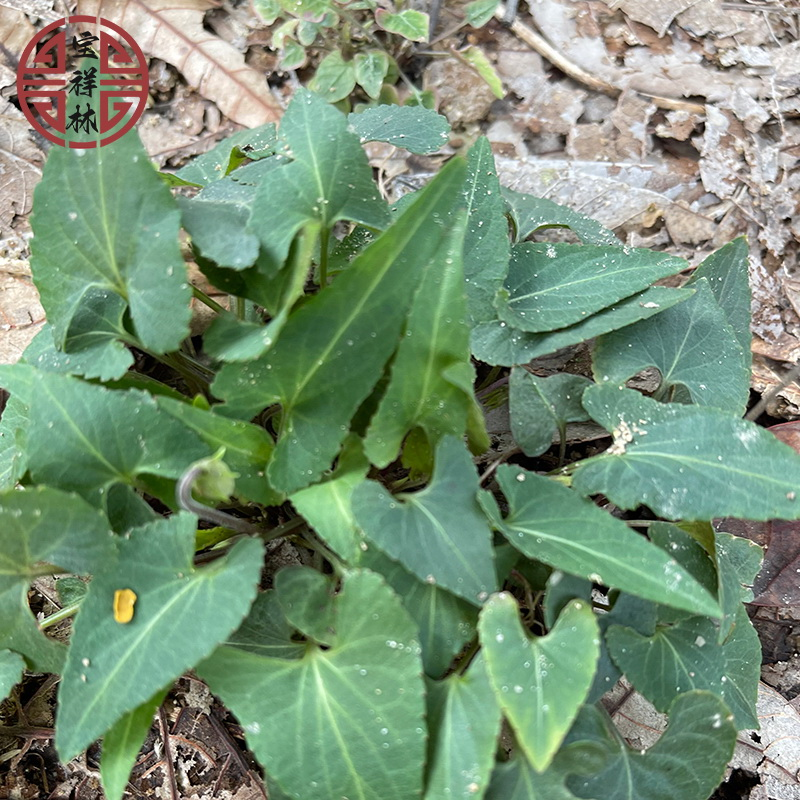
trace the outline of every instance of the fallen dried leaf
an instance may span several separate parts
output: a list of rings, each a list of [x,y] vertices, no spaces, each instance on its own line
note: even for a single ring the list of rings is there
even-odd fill
[[[40,178],[43,155],[30,138],[30,127],[23,114],[8,101],[0,97],[0,238],[10,233],[15,216],[28,214],[31,209],[34,187]]]
[[[204,96],[214,101],[225,115],[237,123],[250,127],[279,120],[282,110],[270,91],[265,76],[247,65],[241,52],[203,27],[204,13],[215,5],[209,0],[154,0],[146,3],[141,0],[79,0],[79,13],[101,16],[121,25],[137,42],[145,53],[170,63],[182,73],[187,82]]]
[[[758,685],[757,712],[761,727],[759,731],[740,731],[730,769],[742,769],[758,775],[761,783],[749,797],[764,800],[798,800],[800,796],[800,785],[797,779],[797,772],[800,767],[800,715],[794,705],[773,689],[762,682]]]
[[[15,363],[44,322],[44,311],[39,301],[39,295],[32,281],[30,267],[27,261],[0,258],[0,364]]]

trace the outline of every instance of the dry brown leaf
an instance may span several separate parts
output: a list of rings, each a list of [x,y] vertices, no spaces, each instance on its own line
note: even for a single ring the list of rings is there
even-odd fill
[[[79,0],[78,13],[106,18],[120,25],[132,36],[147,55],[159,58],[173,65],[181,72],[188,83],[205,97],[215,102],[223,114],[239,124],[252,127],[279,120],[282,110],[268,88],[265,75],[246,65],[242,53],[228,43],[203,28],[204,13],[215,5],[209,0],[155,0],[146,3],[141,0]]]
[[[40,178],[43,155],[30,138],[30,127],[23,114],[6,100],[0,97],[0,238],[10,233],[15,216],[30,213],[33,196],[33,189]]]
[[[657,32],[659,36],[664,36],[669,26],[675,17],[698,2],[698,0],[661,0],[655,3],[650,0],[603,0],[610,8],[622,10],[627,16],[652,28]]]
[[[4,0],[0,5],[6,6],[10,8],[39,19],[43,23],[47,24],[56,20],[64,16],[58,14],[53,11],[53,0]]]
[[[31,38],[35,35],[36,31],[23,12],[17,7],[13,8],[0,2],[0,41],[3,45],[14,57],[18,58]],[[2,85],[12,85],[3,80]]]
[[[15,363],[44,322],[44,311],[39,301],[38,292],[33,284],[29,264],[25,261],[0,258],[0,364]]]
[[[760,682],[757,701],[757,710],[760,726],[760,731],[743,731],[739,733],[730,769],[738,768],[759,775],[761,785],[751,794],[751,798],[762,798],[766,800],[800,800],[800,785],[797,779],[797,773],[800,766],[800,715],[794,705],[772,688]]]

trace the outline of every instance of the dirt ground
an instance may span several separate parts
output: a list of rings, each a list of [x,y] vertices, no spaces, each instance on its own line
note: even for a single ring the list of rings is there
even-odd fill
[[[371,160],[389,194],[424,181],[451,154],[463,151],[482,133],[492,142],[502,184],[560,202],[599,220],[631,245],[651,247],[687,258],[692,265],[739,234],[748,236],[753,300],[753,398],[766,397],[764,424],[800,419],[800,389],[792,371],[800,355],[800,211],[800,2],[796,0],[528,0],[510,26],[495,18],[478,30],[465,25],[463,3],[443,2],[431,43],[404,46],[395,53],[406,77],[433,93],[454,134],[440,154],[423,158],[380,145],[370,149]],[[76,9],[118,22],[139,42],[149,60],[152,102],[137,128],[152,159],[163,169],[177,168],[233,131],[277,119],[296,86],[307,83],[320,56],[312,51],[304,68],[282,73],[271,44],[273,30],[257,17],[250,3],[238,0],[86,0]],[[778,522],[736,531],[771,546],[751,612],[762,639],[764,659],[759,700],[761,731],[741,733],[729,780],[714,797],[759,800],[800,798],[797,770],[800,763],[800,530],[797,523]],[[74,4],[55,0],[0,0],[0,363],[14,363],[45,319],[28,267],[31,204],[49,143],[33,133],[17,107],[15,66],[27,41],[46,24],[76,11]],[[267,797],[256,766],[244,747],[241,730],[195,678],[186,677],[178,683],[157,717],[130,782],[130,797],[248,799]],[[48,676],[30,676],[0,715],[0,798],[100,798],[96,751],[91,750],[69,765],[59,766],[52,744],[54,681]],[[620,685],[613,710],[625,735],[643,746],[650,744],[663,722],[634,692]],[[468,47],[483,52],[503,87],[499,98],[467,61]],[[51,613],[56,599],[44,582],[32,598],[35,611]]]

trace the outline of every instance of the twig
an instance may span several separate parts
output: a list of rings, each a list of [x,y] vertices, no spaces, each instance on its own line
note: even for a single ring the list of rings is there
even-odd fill
[[[508,27],[516,36],[549,61],[561,71],[576,81],[592,89],[617,98],[622,92],[621,88],[591,74],[565,57],[538,33],[516,18]],[[705,114],[705,106],[675,98],[670,98],[639,91],[638,93],[648,98],[659,107],[670,110],[683,110],[697,114]],[[504,20],[506,13],[505,4],[500,4],[494,14],[497,19]]]
[[[176,782],[170,742],[170,732],[165,712],[163,705],[159,707],[158,718],[161,731],[163,748],[163,762],[169,784],[170,792],[172,800],[180,800],[178,789]]]
[[[800,364],[797,364],[786,374],[780,383],[762,395],[758,402],[745,414],[745,419],[751,421],[755,421],[766,409],[769,403],[784,389],[797,379],[800,375]]]
[[[752,4],[729,2],[722,2],[721,8],[727,10],[740,10],[753,12],[757,11],[773,13],[779,13],[800,14],[800,9],[785,6],[781,6],[761,4]]]

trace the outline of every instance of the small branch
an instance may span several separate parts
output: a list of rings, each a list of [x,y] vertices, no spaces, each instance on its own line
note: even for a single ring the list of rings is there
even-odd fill
[[[538,33],[516,18],[508,27],[516,36],[549,61],[561,71],[582,85],[613,97],[618,97],[622,92],[621,88],[593,75],[571,61],[556,49]],[[697,114],[705,115],[705,106],[675,98],[668,98],[637,90],[638,93],[648,98],[659,107],[671,110],[683,110]],[[506,6],[501,3],[495,13],[497,19],[504,20],[506,15]]]
[[[227,313],[227,310],[223,306],[197,287],[193,285],[192,290],[193,297],[199,300],[212,310],[218,313]]]
[[[771,401],[776,398],[779,393],[797,379],[800,375],[800,364],[793,367],[784,377],[779,384],[763,394],[759,400],[747,413],[744,418],[749,421],[754,421],[764,412]]]
[[[170,741],[170,732],[166,715],[163,705],[159,707],[158,716],[159,724],[161,731],[163,750],[163,761],[171,794],[172,800],[180,800],[180,797],[175,777]]]
[[[41,620],[38,625],[40,630],[44,630],[74,615],[79,610],[81,603],[77,602],[66,606]]]

